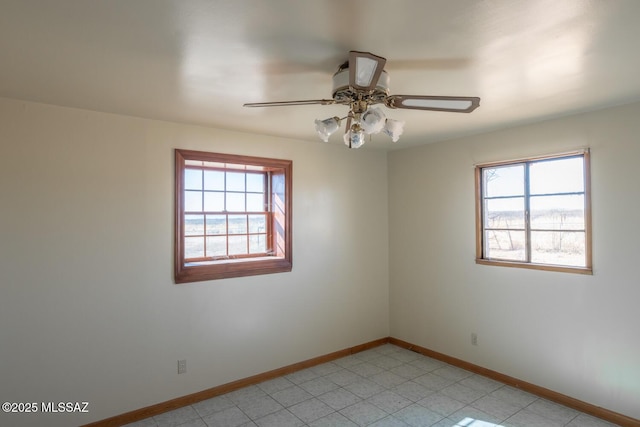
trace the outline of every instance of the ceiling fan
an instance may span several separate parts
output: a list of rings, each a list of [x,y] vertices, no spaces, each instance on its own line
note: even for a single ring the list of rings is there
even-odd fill
[[[350,148],[360,148],[365,142],[365,135],[383,132],[390,136],[395,143],[403,131],[404,122],[386,118],[383,111],[373,105],[381,104],[391,109],[408,109],[466,113],[470,113],[479,106],[480,98],[476,97],[407,95],[389,95],[389,76],[384,69],[386,59],[368,52],[350,51],[348,61],[341,65],[333,77],[333,88],[332,99],[324,99],[254,103],[245,103],[244,107],[261,107],[311,105],[328,105],[337,104],[350,106],[348,114],[344,118],[334,117],[323,120],[315,120],[316,130],[321,138],[326,142],[331,134],[339,128],[342,119],[347,119],[344,137],[345,144]]]

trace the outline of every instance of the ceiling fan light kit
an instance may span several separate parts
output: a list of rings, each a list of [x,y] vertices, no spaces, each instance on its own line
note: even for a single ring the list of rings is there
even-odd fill
[[[245,107],[260,107],[306,105],[328,105],[337,104],[349,106],[348,115],[342,118],[333,117],[322,120],[315,120],[315,128],[321,140],[328,142],[330,135],[337,131],[343,119],[347,119],[343,140],[349,148],[360,148],[366,141],[365,135],[383,133],[391,137],[393,142],[397,142],[404,129],[404,122],[387,118],[381,109],[373,106],[377,104],[382,104],[391,109],[408,109],[450,112],[470,113],[479,106],[480,98],[476,97],[400,95],[389,95],[389,74],[383,69],[387,59],[368,52],[350,51],[348,61],[341,65],[333,77],[333,88],[332,99],[289,101],[244,104]]]

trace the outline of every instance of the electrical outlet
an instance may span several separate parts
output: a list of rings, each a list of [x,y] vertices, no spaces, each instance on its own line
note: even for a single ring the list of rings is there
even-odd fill
[[[475,346],[479,345],[478,344],[478,338],[476,333],[472,333],[471,336],[471,344]]]
[[[184,360],[178,360],[178,374],[182,374],[186,373],[186,359],[182,359]]]

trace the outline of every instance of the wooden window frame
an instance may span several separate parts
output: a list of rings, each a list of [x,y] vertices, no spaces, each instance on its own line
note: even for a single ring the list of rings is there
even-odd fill
[[[176,284],[209,280],[286,272],[292,271],[292,161],[288,160],[175,149],[175,197],[174,276]],[[267,238],[270,242],[267,253],[263,254],[254,254],[203,260],[185,260],[185,199],[185,187],[184,176],[188,161],[207,162],[221,166],[210,168],[228,171],[237,171],[241,170],[265,172],[265,176],[268,181],[266,188],[267,197]]]
[[[591,212],[590,160],[590,154],[589,149],[553,155],[482,164],[475,166],[476,230],[476,264],[532,269],[593,275],[592,263]],[[536,263],[528,261],[515,261],[485,258],[484,249],[484,217],[483,204],[484,200],[482,171],[486,168],[506,166],[518,164],[530,164],[541,161],[568,158],[573,157],[583,157],[584,199],[585,266],[572,266]],[[529,184],[529,177],[525,176],[525,211],[525,228],[529,230],[529,203],[530,195],[528,190]],[[525,233],[526,245],[530,246],[530,238],[529,233]]]

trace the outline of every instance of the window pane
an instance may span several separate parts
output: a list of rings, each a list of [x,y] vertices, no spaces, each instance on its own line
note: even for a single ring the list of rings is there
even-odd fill
[[[524,197],[516,197],[518,198],[490,199],[485,201],[485,228],[491,228],[518,229],[524,229],[525,220]]]
[[[245,173],[231,172],[227,172],[226,175],[227,182],[226,183],[226,191],[240,191],[245,192]]]
[[[226,210],[232,212],[245,212],[245,193],[226,193]]]
[[[485,258],[492,259],[497,259],[517,261],[526,261],[525,242],[525,231],[501,231],[487,230],[485,233]]]
[[[246,191],[251,192],[255,192],[264,193],[264,180],[265,175],[263,174],[248,173],[246,176],[247,180],[247,186]]]
[[[262,234],[257,235],[253,235],[249,236],[249,253],[266,253],[266,235]]]
[[[537,263],[585,267],[585,232],[531,232],[532,254],[532,262]]]
[[[206,234],[209,235],[222,234],[226,234],[226,215],[207,215],[206,218],[207,223],[206,224]]]
[[[246,254],[248,253],[247,242],[247,235],[240,235],[238,236],[228,236],[229,244],[229,255],[233,255]]]
[[[570,267],[585,267],[592,263],[587,257],[591,252],[588,236],[589,216],[589,196],[585,191],[589,179],[585,165],[589,158],[587,152],[569,154],[563,157],[550,157],[519,161],[519,163],[509,163],[480,166],[479,203],[481,215],[477,222],[479,258],[498,261],[512,261],[516,264],[533,263],[538,268],[545,269],[545,265],[554,270],[553,266],[560,266],[562,271],[570,271]]]
[[[249,233],[266,233],[266,215],[249,215]]]
[[[192,169],[186,169],[184,177],[185,179],[184,188],[188,190],[202,190],[202,170]]]
[[[202,191],[185,191],[185,211],[202,212]]]
[[[228,215],[228,224],[229,234],[247,234],[247,215]]]
[[[188,236],[199,235],[204,235],[204,215],[185,215],[184,233]]]
[[[541,230],[584,230],[585,226],[584,195],[573,195],[571,196],[541,196],[531,197],[530,201],[531,217],[531,228]]]
[[[261,212],[265,211],[264,200],[264,194],[257,194],[247,193],[247,212]]]
[[[220,212],[224,211],[224,192],[204,192],[204,211],[211,212]]]
[[[204,257],[204,237],[185,237],[185,259],[201,258]]]
[[[204,189],[209,190],[224,191],[224,171],[204,171]]]
[[[207,257],[223,257],[227,255],[226,251],[227,249],[226,245],[227,245],[227,236],[211,236],[206,238],[207,246]]]
[[[583,157],[572,157],[574,158],[559,159],[535,162],[530,165],[530,190],[531,194],[546,194],[576,192],[584,192],[584,164]]]
[[[484,197],[515,196],[524,195],[524,165],[520,164],[510,166],[490,168],[483,168]]]

